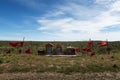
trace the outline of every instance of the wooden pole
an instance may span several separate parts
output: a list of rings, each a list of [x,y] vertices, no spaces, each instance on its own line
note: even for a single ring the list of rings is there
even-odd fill
[[[23,41],[22,52],[24,51],[24,45],[25,37],[23,37]]]
[[[110,54],[111,48],[110,50],[109,44],[107,38],[106,40],[107,45],[107,49],[106,49],[108,54]]]

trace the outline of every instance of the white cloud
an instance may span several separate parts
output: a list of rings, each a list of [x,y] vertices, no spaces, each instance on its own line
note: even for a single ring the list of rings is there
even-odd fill
[[[107,36],[105,36],[104,33],[101,32],[101,30],[107,27],[120,24],[120,4],[119,6],[120,2],[119,0],[96,0],[97,5],[98,4],[101,4],[106,7],[107,6],[107,9],[105,10],[99,9],[93,5],[93,7],[84,6],[80,5],[77,3],[70,3],[65,5],[59,6],[58,7],[59,12],[55,12],[55,10],[54,9],[55,17],[51,11],[49,14],[44,15],[44,19],[39,19],[38,22],[41,26],[40,26],[39,30],[52,30],[52,29],[56,30],[53,34],[55,35],[53,36],[57,36],[56,39],[57,40],[75,40],[86,39],[92,37],[94,39],[104,39],[109,37]],[[120,38],[114,36],[120,34],[120,30],[119,32],[110,32],[109,35],[110,40],[120,40]],[[61,18],[60,16],[66,16]],[[45,15],[49,15],[49,17],[47,16]],[[77,33],[75,32],[73,31],[77,31]],[[54,19],[52,18],[57,17]],[[108,6],[106,5],[109,5],[109,8]],[[56,31],[59,30],[59,34],[58,31]],[[91,34],[91,35],[89,34],[90,32]]]
[[[115,4],[114,2],[112,6],[111,4],[111,8],[113,9],[110,10],[115,11],[120,11],[120,1],[116,1]]]

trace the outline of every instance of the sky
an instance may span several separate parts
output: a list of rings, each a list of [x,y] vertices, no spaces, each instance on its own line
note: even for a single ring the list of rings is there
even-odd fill
[[[91,39],[92,40],[106,40],[106,39],[110,41],[120,41],[120,0],[0,0],[0,40],[22,40],[24,36],[26,41],[82,41]]]

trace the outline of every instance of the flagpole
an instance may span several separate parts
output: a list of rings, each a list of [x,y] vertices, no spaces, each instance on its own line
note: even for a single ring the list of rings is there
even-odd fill
[[[108,42],[108,39],[106,39],[107,45],[107,53],[110,54],[110,50]]]
[[[108,47],[108,39],[106,39],[107,45],[107,49]]]
[[[91,42],[91,45],[88,47],[91,49],[93,49],[93,40],[92,42],[91,38],[89,38],[89,42]]]
[[[94,51],[93,46],[93,42],[90,37],[91,44],[90,49],[92,50],[91,55],[91,56],[95,55],[95,52],[92,51]]]
[[[106,48],[108,54],[110,54],[110,50],[109,46],[108,39],[106,39],[107,46],[107,50]],[[108,33],[105,34],[108,36]]]
[[[24,51],[24,43],[25,37],[23,37],[23,41],[22,52]]]
[[[109,55],[108,43],[108,39],[106,39],[107,45],[107,52]]]
[[[93,42],[90,37],[90,41],[92,42],[91,49],[93,49]]]
[[[23,43],[25,39],[25,38],[24,36],[23,39]]]

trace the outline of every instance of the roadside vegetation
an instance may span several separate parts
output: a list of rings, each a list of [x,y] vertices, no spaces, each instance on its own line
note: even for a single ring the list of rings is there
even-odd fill
[[[94,42],[93,50],[97,53],[96,55],[92,56],[91,57],[89,53],[83,53],[82,51],[78,52],[77,56],[51,56],[39,55],[37,54],[37,50],[44,50],[45,48],[45,44],[49,42],[25,42],[25,45],[22,47],[18,47],[16,48],[10,47],[7,41],[4,41],[0,42],[0,77],[4,78],[1,80],[9,80],[9,79],[5,77],[5,74],[13,78],[10,79],[15,80],[22,80],[26,79],[26,80],[31,78],[31,80],[32,80],[32,76],[38,76],[39,79],[41,75],[44,79],[40,78],[43,80],[52,79],[50,80],[55,80],[60,77],[57,75],[60,75],[62,80],[65,78],[69,80],[72,79],[80,80],[76,78],[76,77],[80,78],[78,75],[83,76],[81,79],[85,79],[86,76],[89,76],[89,78],[94,78],[94,75],[98,76],[99,79],[98,80],[104,79],[99,77],[99,72],[100,73],[102,77],[102,73],[104,74],[103,77],[113,75],[111,80],[117,77],[116,76],[117,75],[119,75],[120,69],[120,42],[109,42],[109,46],[111,49],[111,54],[107,54],[106,49],[106,47],[102,47],[98,46],[97,45],[98,42]],[[73,46],[74,47],[84,48],[86,46],[87,42],[51,42],[54,44],[61,43],[64,49],[69,45]],[[30,53],[32,54],[25,54],[23,50],[27,48],[30,48],[32,52]],[[7,50],[10,49],[13,51],[9,54],[6,54],[6,50]],[[16,75],[21,76],[21,78],[17,78]],[[54,76],[51,75],[55,75],[55,79],[51,78]],[[10,76],[12,74],[17,74],[14,76]],[[37,79],[37,77],[33,77],[33,79]],[[23,76],[22,74],[26,75],[28,77]],[[67,75],[72,75],[70,76],[65,76]],[[20,53],[19,50],[22,50]],[[117,76],[119,78],[120,80],[119,76]],[[109,78],[108,80],[110,80]],[[55,46],[54,47],[55,49]]]

